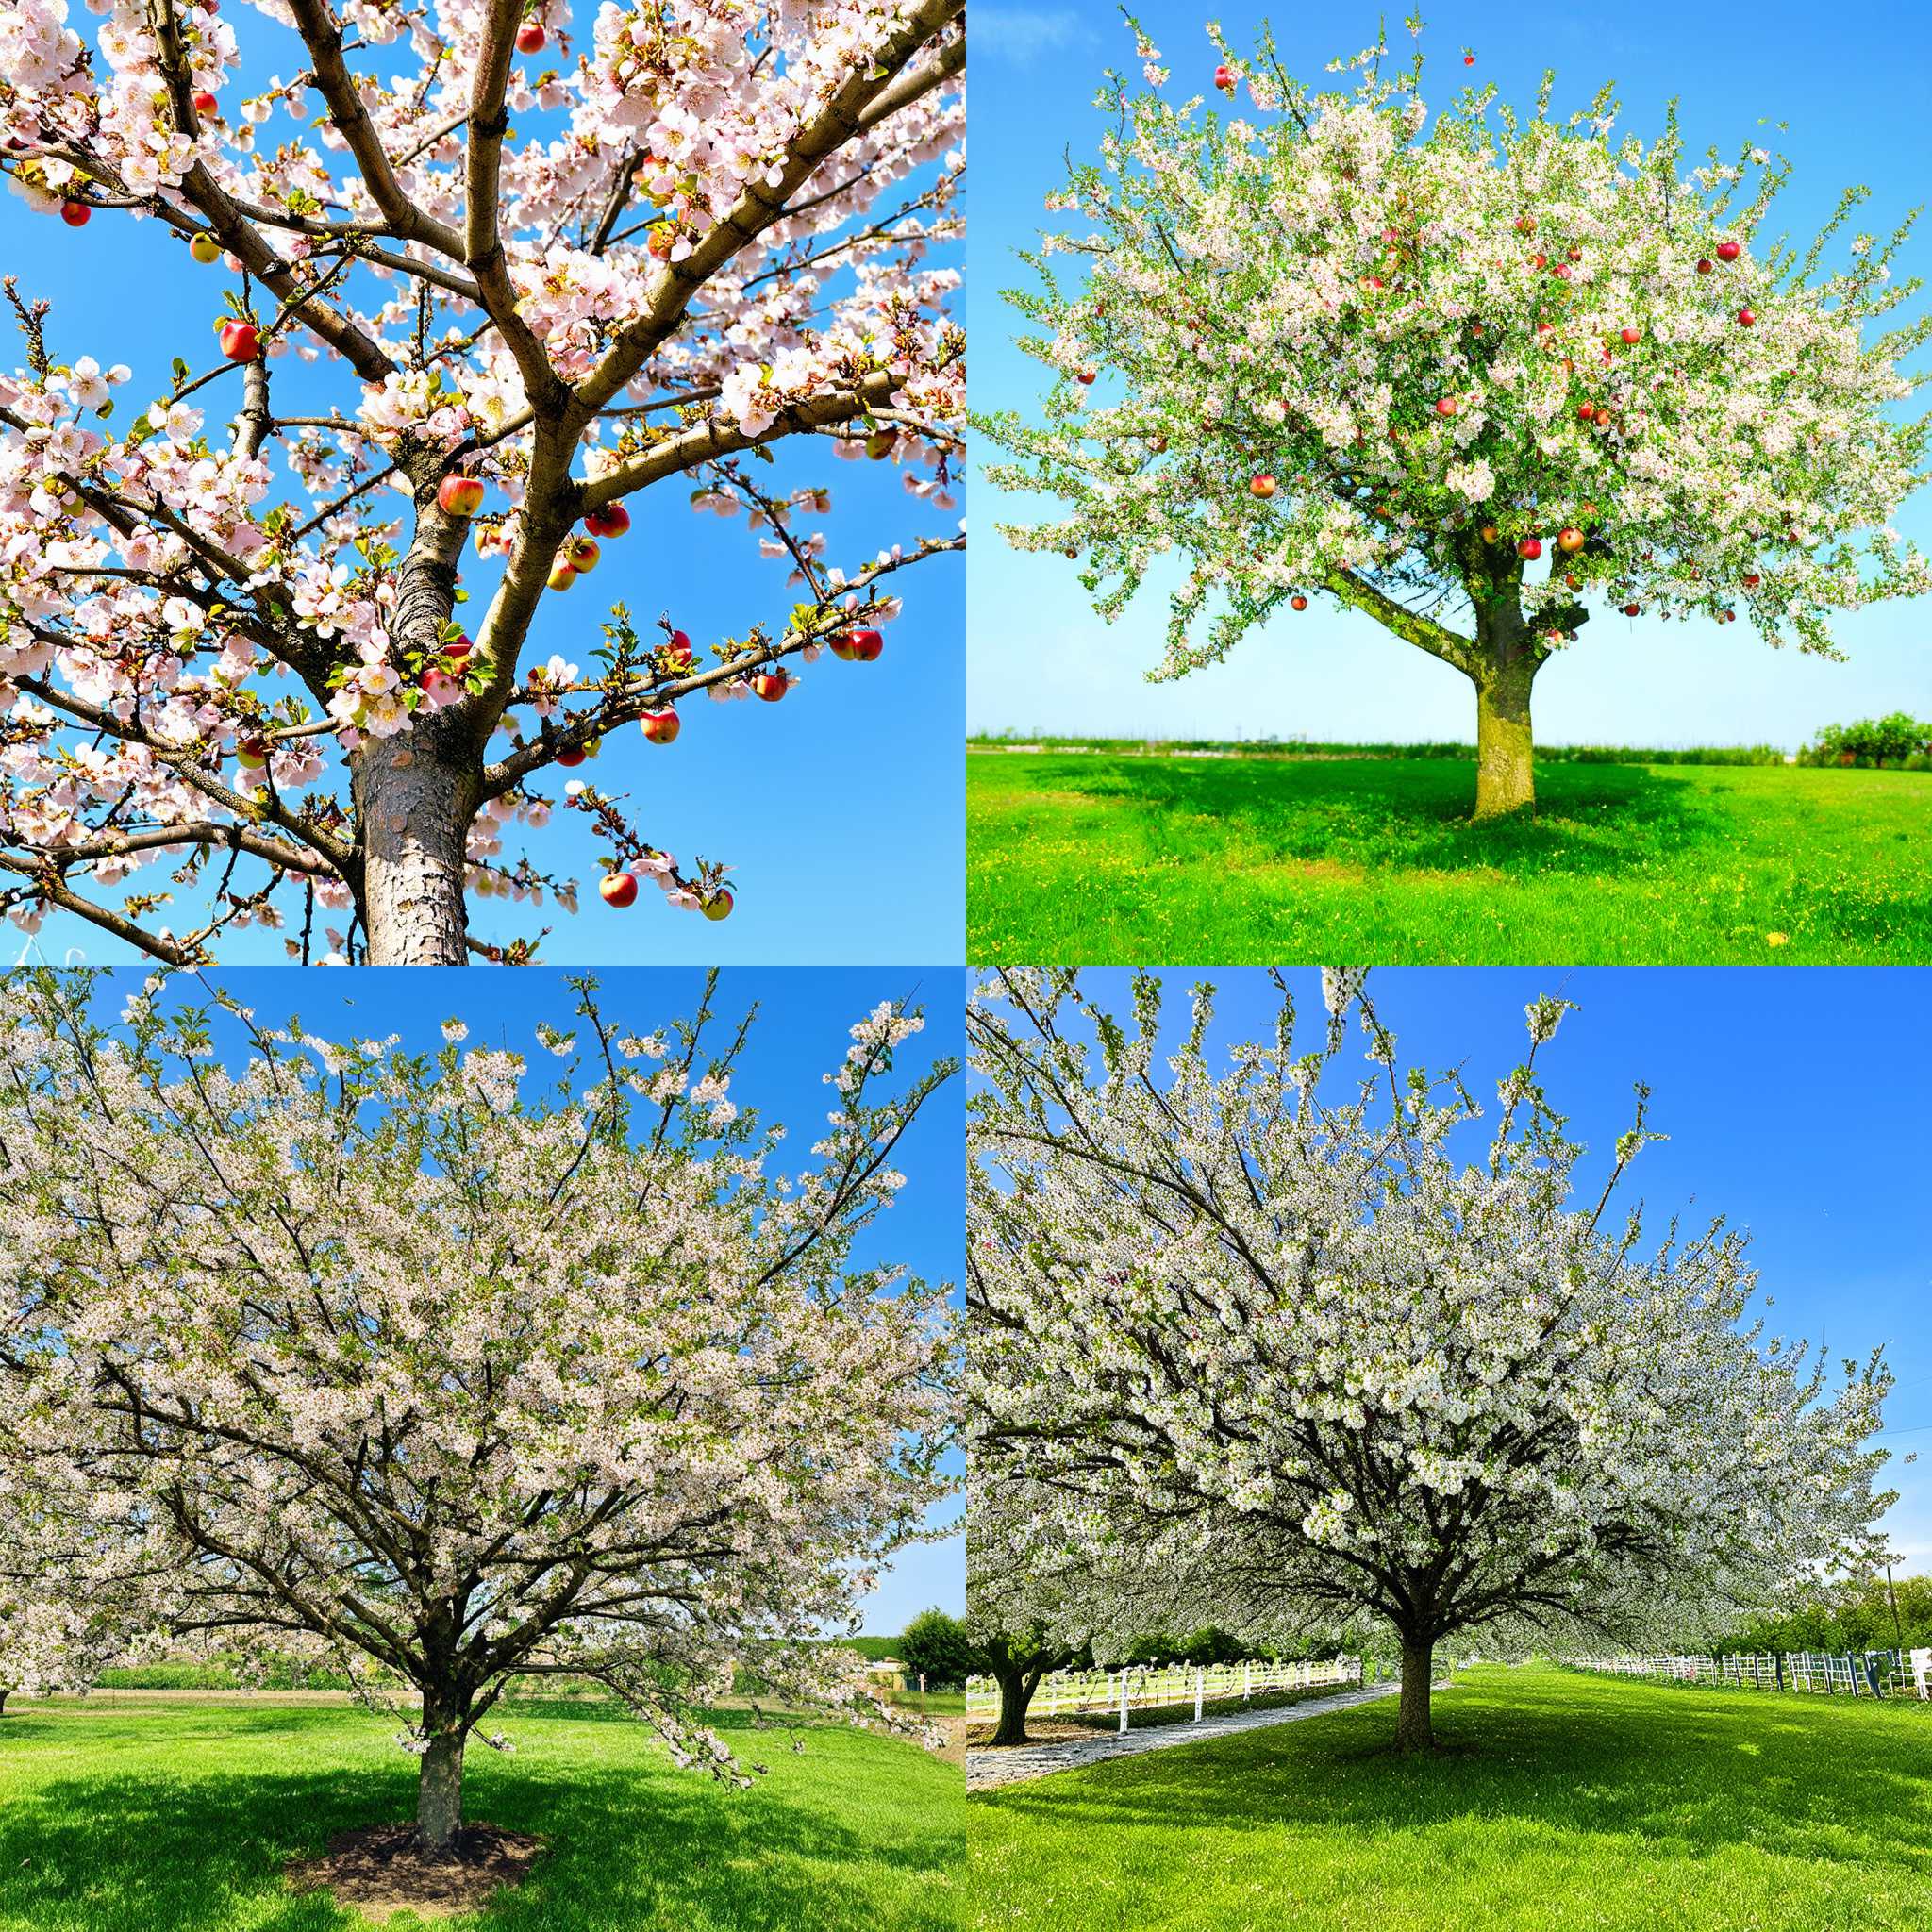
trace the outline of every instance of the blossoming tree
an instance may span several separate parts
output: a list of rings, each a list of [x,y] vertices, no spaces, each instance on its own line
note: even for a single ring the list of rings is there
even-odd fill
[[[977,989],[968,1023],[982,1090],[971,1103],[968,1398],[989,1413],[974,1473],[1029,1478],[1072,1499],[1042,1536],[1085,1535],[1097,1560],[1169,1566],[1182,1583],[1211,1577],[1218,1620],[1246,1633],[1324,1633],[1372,1618],[1401,1640],[1400,1748],[1428,1747],[1434,1647],[1458,1631],[1641,1630],[1760,1602],[1826,1563],[1857,1563],[1877,1550],[1874,1432],[1890,1374],[1878,1358],[1850,1365],[1834,1393],[1806,1354],[1740,1323],[1755,1287],[1740,1237],[1719,1224],[1646,1246],[1640,1213],[1609,1219],[1611,1197],[1646,1138],[1642,1098],[1598,1192],[1581,1192],[1584,1154],[1541,1089],[1534,1061],[1562,1017],[1561,1001],[1529,1007],[1530,1055],[1499,1083],[1499,1114],[1486,1137],[1462,1082],[1407,1073],[1355,975],[1329,975],[1326,1043],[1297,1056],[1287,990],[1273,1041],[1237,1048],[1217,1076],[1205,1045],[1213,995],[1198,990],[1190,1028],[1163,1073],[1156,1070],[1160,989],[1141,976],[1130,1024],[1093,1007],[1074,974],[1008,971]],[[1330,1080],[1353,1004],[1369,1040],[1370,1077],[1345,1094]]]
[[[403,1747],[421,1756],[418,1841],[440,1849],[459,1830],[464,1744],[514,1681],[562,1675],[599,1681],[657,1729],[679,1762],[742,1783],[748,1774],[703,1716],[731,1688],[875,1724],[895,1722],[866,1690],[861,1660],[824,1638],[850,1627],[883,1554],[921,1531],[948,1433],[946,1291],[855,1259],[853,1242],[894,1196],[893,1149],[951,1067],[891,1073],[920,1016],[886,1004],[855,1025],[828,1126],[790,1177],[771,1171],[781,1137],[728,1094],[744,1026],[713,1052],[710,992],[690,1021],[633,1037],[583,989],[576,1032],[550,1038],[571,1064],[551,1091],[509,1051],[463,1048],[458,1024],[435,1056],[267,1029],[239,1010],[247,1048],[224,1050],[213,1011],[139,1003],[125,1025],[104,1030],[88,1016],[89,983],[42,975],[8,988],[0,1094],[0,1184],[8,1295],[0,1345],[0,1520],[14,1532],[0,1563],[53,1611],[83,1607],[130,1641],[156,1631],[242,1651],[325,1657],[398,1719]]]
[[[70,356],[42,306],[6,286],[25,339],[25,367],[0,381],[0,852],[8,913],[29,929],[58,907],[174,963],[202,958],[224,927],[264,922],[299,930],[290,948],[382,963],[462,963],[468,892],[575,906],[576,886],[504,845],[558,804],[541,782],[627,724],[668,744],[688,696],[782,698],[799,659],[876,658],[903,567],[962,544],[941,525],[963,391],[963,338],[949,317],[964,50],[961,0],[822,0],[768,9],[720,0],[604,8],[577,28],[565,0],[458,0],[414,11],[370,0],[263,0],[247,46],[213,0],[114,0],[92,40],[68,25],[65,0],[0,0],[0,175],[52,219],[162,222],[225,312],[218,357],[178,356],[166,394],[128,410],[112,340]],[[591,569],[649,491],[744,512],[760,552],[791,575],[784,606],[747,609],[742,632],[712,641],[613,607],[591,670],[532,650],[541,604]],[[772,454],[800,440],[895,464],[915,502],[906,538],[867,558],[827,558],[824,481]],[[648,841],[623,800],[578,777],[559,794],[606,847],[605,898],[627,906],[643,880],[717,919],[732,908],[721,862],[679,862]],[[175,895],[133,877],[158,862],[194,908],[187,927],[158,916]],[[465,553],[488,575],[479,615],[458,621]],[[264,71],[278,34],[295,77]]]
[[[1052,205],[1082,224],[1045,241],[1041,290],[1012,298],[1039,330],[1022,342],[1057,378],[1041,423],[996,415],[986,425],[1015,457],[991,480],[1062,499],[1064,515],[1006,533],[1023,548],[1066,550],[1110,621],[1171,553],[1185,561],[1158,678],[1217,661],[1268,618],[1324,594],[1466,675],[1476,692],[1479,818],[1532,806],[1531,693],[1538,672],[1598,609],[1729,624],[1741,614],[1769,642],[1833,656],[1832,613],[1932,588],[1924,561],[1889,525],[1924,471],[1925,428],[1889,409],[1915,386],[1899,366],[1932,325],[1886,322],[1918,286],[1890,274],[1909,222],[1884,242],[1844,231],[1861,194],[1846,193],[1817,244],[1792,251],[1766,225],[1788,168],[1758,148],[1688,167],[1674,117],[1651,145],[1620,132],[1607,90],[1568,120],[1552,115],[1547,79],[1532,114],[1517,115],[1487,86],[1468,87],[1430,117],[1421,56],[1397,67],[1380,43],[1351,61],[1353,91],[1313,93],[1286,75],[1270,42],[1250,61],[1222,49],[1213,87],[1231,103],[1228,118],[1162,96],[1169,74],[1142,37],[1143,92],[1112,75],[1101,99],[1117,123]],[[1085,275],[1063,289],[1047,257],[1072,255]]]

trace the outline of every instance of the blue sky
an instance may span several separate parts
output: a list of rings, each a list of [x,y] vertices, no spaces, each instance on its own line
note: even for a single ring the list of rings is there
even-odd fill
[[[1620,1198],[1643,1205],[1654,1236],[1674,1213],[1696,1225],[1719,1215],[1746,1231],[1771,1332],[1820,1343],[1832,1366],[1882,1343],[1898,1381],[1886,1408],[1886,1446],[1895,1457],[1879,1484],[1901,1492],[1885,1524],[1905,1574],[1932,1572],[1932,1479],[1902,1457],[1932,1451],[1932,1190],[1924,1186],[1924,1071],[1932,1061],[1932,974],[1912,969],[1806,969],[1774,974],[1757,969],[1429,969],[1373,970],[1368,991],[1406,1065],[1461,1069],[1472,1094],[1493,1113],[1495,1082],[1524,1057],[1524,1007],[1545,991],[1577,1003],[1537,1062],[1547,1094],[1591,1154],[1582,1174],[1592,1199],[1609,1165],[1611,1142],[1629,1124],[1634,1083],[1652,1087],[1650,1127],[1671,1138],[1643,1149]],[[1169,1028],[1185,1024],[1188,989],[1206,978],[1220,993],[1210,1049],[1272,1036],[1277,998],[1261,970],[1165,974]],[[1317,973],[1290,971],[1306,1049],[1319,1045],[1324,1018]],[[1088,991],[1117,1014],[1130,1012],[1124,970],[1086,974]]]
[[[948,969],[741,969],[722,973],[710,1038],[722,1050],[740,1014],[756,1003],[759,1013],[733,1080],[733,1098],[791,1129],[791,1158],[779,1171],[794,1171],[830,1106],[822,1075],[843,1060],[851,1026],[883,1000],[908,998],[925,1010],[926,1027],[901,1049],[899,1063],[908,1080],[963,1050],[962,973]],[[247,1003],[263,1023],[280,1024],[297,1013],[308,1031],[340,1040],[399,1035],[407,1046],[429,1052],[441,1046],[440,1025],[453,1015],[469,1023],[471,1045],[502,1045],[527,1054],[538,1075],[554,1063],[534,1039],[538,1022],[582,1029],[571,1014],[577,999],[562,973],[535,970],[486,978],[454,969],[367,969],[318,980],[281,970],[211,970],[205,977]],[[855,1245],[858,1265],[900,1264],[926,1280],[958,1282],[963,1243],[963,1098],[958,1078],[935,1092],[894,1153],[908,1184]],[[901,1552],[866,1607],[866,1631],[895,1635],[919,1609],[935,1603],[957,1613],[964,1607],[963,1543],[952,1537]],[[606,1015],[641,1033],[691,1014],[703,989],[702,969],[601,973],[597,999]],[[95,995],[103,1020],[113,1020],[146,973],[108,974]],[[933,1515],[936,1528],[955,1520],[957,1506],[947,1503]]]
[[[886,581],[908,600],[877,663],[858,666],[823,658],[781,704],[686,702],[677,743],[653,748],[627,726],[585,771],[604,791],[628,792],[642,835],[687,863],[701,855],[734,866],[735,912],[722,924],[663,908],[654,891],[622,913],[595,899],[596,848],[577,814],[558,812],[547,831],[524,835],[538,865],[591,886],[578,915],[473,901],[474,931],[495,940],[552,926],[542,956],[549,963],[691,963],[779,958],[828,965],[858,958],[908,963],[963,957],[961,717],[963,558],[933,558]],[[129,363],[135,377],[117,397],[124,419],[165,391],[171,358],[180,355],[200,374],[216,359],[210,327],[232,278],[222,265],[198,266],[160,224],[101,213],[77,231],[0,192],[0,258],[26,299],[51,300],[48,341],[55,359]],[[727,522],[689,508],[687,487],[675,479],[631,501],[631,532],[607,543],[594,575],[542,603],[525,650],[526,662],[557,653],[587,669],[610,604],[625,600],[641,632],[666,611],[700,650],[761,620],[779,628],[796,598],[783,565],[761,560],[741,515]],[[897,466],[837,460],[826,439],[796,439],[758,479],[768,488],[824,483],[834,491],[827,532],[826,560],[856,569],[891,543],[957,534],[959,511],[939,511],[905,494]],[[343,365],[301,365],[291,354],[270,362],[276,408],[284,412],[354,411],[360,387]],[[295,36],[236,8],[246,91],[307,66]],[[135,956],[97,929],[63,916],[48,921],[41,939],[50,959],[76,944],[97,964]],[[280,963],[282,936],[258,930],[224,940],[224,963]],[[211,435],[240,405],[239,371],[203,391]],[[498,570],[472,555],[465,569],[469,615],[481,614]],[[392,48],[374,57],[385,77],[407,63]],[[8,323],[0,367],[24,361]],[[260,131],[264,147],[292,132],[280,118]],[[137,890],[161,889],[165,866],[140,874]],[[548,773],[538,789],[554,798],[570,774]],[[76,8],[73,24],[89,39],[99,23]]]
[[[1806,242],[1849,183],[1871,183],[1868,225],[1884,235],[1923,197],[1932,160],[1924,104],[1932,84],[1924,9],[1905,0],[1851,0],[1827,8],[1768,0],[1745,9],[1642,0],[1525,10],[1489,0],[1424,6],[1430,93],[1446,94],[1467,78],[1496,81],[1507,99],[1527,106],[1545,67],[1557,70],[1559,108],[1579,107],[1607,79],[1618,83],[1628,126],[1648,137],[1676,96],[1692,155],[1713,142],[1729,157],[1749,137],[1790,156],[1797,167],[1779,217]],[[1459,674],[1319,598],[1305,616],[1277,618],[1219,665],[1174,684],[1148,686],[1141,674],[1158,660],[1167,604],[1155,582],[1111,630],[1093,615],[1073,566],[1056,555],[1015,555],[995,535],[1000,516],[1029,518],[1028,500],[981,489],[968,608],[968,728],[1208,737],[1279,736],[1361,741],[1472,738],[1473,692]],[[1822,724],[1899,708],[1932,714],[1932,609],[1893,606],[1846,618],[1839,633],[1851,661],[1839,664],[1770,649],[1744,625],[1669,625],[1601,613],[1537,681],[1537,730],[1543,742],[1805,742]],[[974,409],[1036,408],[1043,372],[1010,347],[1017,317],[997,296],[1032,275],[1014,256],[1046,225],[1041,197],[1064,182],[1063,150],[1091,159],[1102,125],[1091,103],[1104,68],[1132,69],[1132,42],[1113,8],[1092,5],[1023,8],[997,1],[974,7],[975,183],[969,274]],[[1328,8],[1274,8],[1274,25],[1288,70],[1310,84],[1326,83],[1325,63],[1372,44],[1383,14],[1402,44],[1401,10],[1345,0]],[[1249,46],[1264,6],[1150,3],[1136,9],[1173,70],[1169,98],[1211,90],[1213,52],[1201,23],[1218,17],[1233,48]],[[1900,520],[1908,536],[1932,544],[1932,492],[1924,492]],[[1932,234],[1919,233],[1898,271],[1924,274],[1932,262]]]

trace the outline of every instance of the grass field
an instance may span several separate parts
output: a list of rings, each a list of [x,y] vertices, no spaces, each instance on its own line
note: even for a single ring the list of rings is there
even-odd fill
[[[976,963],[1588,963],[1932,962],[1932,774],[1781,767],[1551,763],[1538,767],[1539,810],[1534,822],[1472,825],[1473,766],[1445,758],[1210,758],[979,752],[968,756],[968,951]]]
[[[466,1816],[549,1838],[553,1848],[521,1889],[502,1894],[485,1914],[436,1922],[442,1926],[525,1932],[950,1932],[958,1924],[965,1807],[959,1771],[911,1744],[824,1726],[808,1731],[805,1754],[793,1756],[785,1732],[733,1737],[742,1754],[771,1765],[770,1775],[741,1793],[676,1771],[637,1721],[613,1710],[556,1715],[520,1710],[503,1722],[518,1749],[509,1757],[475,1745],[466,1763]],[[413,1815],[414,1764],[390,1741],[392,1727],[355,1708],[160,1701],[133,1710],[15,1703],[0,1721],[0,1932],[346,1932],[368,1922],[322,1896],[292,1897],[280,1875],[288,1857],[318,1854],[334,1832]],[[745,1727],[742,1714],[724,1713],[718,1728]],[[414,1915],[391,1915],[391,1929],[417,1924]]]
[[[1416,1763],[1391,1755],[1391,1707],[1377,1704],[1194,1747],[1178,1747],[979,1795],[970,1801],[968,1883],[977,1926],[1028,1932],[1922,1932],[1932,1924],[1932,1713],[1916,1707],[1653,1687],[1529,1667],[1468,1672],[1436,1700],[1441,1756]]]

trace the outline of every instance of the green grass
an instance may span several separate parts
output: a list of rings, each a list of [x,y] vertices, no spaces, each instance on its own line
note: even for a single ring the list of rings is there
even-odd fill
[[[975,962],[1349,963],[1924,963],[1932,956],[1932,774],[1756,766],[1540,764],[1536,819],[1477,826],[1468,822],[1474,779],[1470,764],[1429,758],[1294,759],[987,753],[968,757],[968,952]]]
[[[1932,1713],[1913,1706],[1650,1687],[1533,1668],[1471,1672],[1436,1700],[1441,1756],[1418,1763],[1391,1755],[1392,1704],[1374,1704],[1202,1745],[1166,1749],[972,1798],[967,1880],[978,1927],[1050,1932],[1922,1932],[1932,1924]]]
[[[505,1719],[514,1757],[473,1745],[466,1763],[466,1816],[549,1838],[552,1849],[525,1884],[483,1913],[437,1923],[506,1932],[950,1932],[958,1924],[965,1808],[959,1771],[911,1744],[826,1726],[807,1731],[804,1755],[792,1755],[787,1733],[752,1734],[739,1712],[719,1719],[743,1755],[771,1765],[770,1775],[741,1793],[676,1771],[640,1723],[611,1708],[562,1716],[525,1707]],[[0,1932],[343,1932],[369,1923],[323,1896],[292,1897],[280,1875],[287,1858],[318,1854],[334,1832],[413,1815],[414,1766],[391,1742],[393,1727],[356,1709],[155,1701],[139,1710],[22,1705],[0,1719]],[[416,1924],[412,1914],[391,1917],[391,1928]]]

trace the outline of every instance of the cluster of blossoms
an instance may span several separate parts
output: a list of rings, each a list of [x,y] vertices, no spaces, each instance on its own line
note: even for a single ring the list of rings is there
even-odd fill
[[[1061,498],[1065,514],[1006,533],[1023,548],[1066,550],[1108,619],[1119,616],[1160,558],[1184,558],[1160,677],[1217,660],[1268,615],[1324,591],[1487,684],[1524,660],[1526,676],[1601,605],[1668,618],[1749,619],[1769,641],[1831,653],[1831,613],[1932,589],[1926,562],[1890,525],[1924,469],[1925,428],[1894,409],[1914,386],[1901,366],[1932,326],[1885,323],[1915,287],[1890,275],[1906,228],[1885,242],[1843,234],[1860,196],[1847,193],[1816,248],[1801,256],[1772,241],[1765,225],[1787,170],[1760,148],[1690,167],[1674,122],[1652,144],[1619,131],[1607,92],[1573,117],[1511,113],[1483,86],[1430,111],[1420,56],[1405,70],[1379,45],[1346,64],[1353,89],[1314,94],[1285,78],[1270,45],[1249,63],[1219,47],[1229,117],[1112,76],[1101,102],[1118,123],[1052,206],[1075,219],[1037,258],[1043,288],[1015,299],[1037,330],[1021,344],[1057,378],[1040,422],[1003,414],[986,425],[1016,457],[991,472],[995,483]],[[1065,256],[1083,273],[1063,288],[1053,258]]]
[[[375,960],[462,957],[465,892],[575,901],[575,887],[500,853],[503,821],[548,808],[528,785],[550,766],[716,682],[738,688],[839,629],[886,622],[897,606],[871,586],[904,565],[961,547],[951,484],[964,407],[963,338],[954,319],[963,110],[961,0],[819,0],[755,14],[734,0],[602,7],[581,41],[561,0],[529,15],[489,0],[456,0],[408,23],[384,6],[261,0],[261,12],[302,41],[302,77],[245,76],[234,26],[210,0],[164,8],[104,0],[91,35],[70,24],[63,0],[0,0],[0,177],[30,205],[69,221],[158,221],[182,240],[184,275],[228,272],[222,358],[132,416],[111,392],[128,372],[57,353],[46,310],[14,295],[27,363],[0,383],[0,864],[5,911],[29,929],[60,906],[175,958],[196,958],[221,926],[304,911],[350,904],[355,919],[331,941]],[[722,499],[758,508],[802,592],[776,631],[756,622],[700,655],[647,651],[599,675],[529,690],[569,701],[560,720],[529,696],[521,664],[544,591],[569,587],[660,481],[706,511]],[[829,567],[822,484],[764,493],[733,467],[738,452],[799,436],[891,464],[905,480],[917,533],[865,568]],[[105,903],[82,890],[159,861],[195,878],[223,847],[261,869],[246,889],[227,866],[194,933],[149,934],[138,915],[168,895]],[[469,543],[500,568],[466,637],[456,621],[458,567]],[[348,392],[316,414],[317,376],[275,373],[291,358],[341,371]],[[435,900],[434,931],[413,930],[397,907]]]
[[[1456,1631],[1690,1629],[1761,1605],[1824,1566],[1868,1563],[1882,1547],[1873,1437],[1890,1374],[1874,1357],[1827,1392],[1823,1369],[1744,1320],[1755,1286],[1740,1237],[1718,1225],[1645,1249],[1640,1215],[1606,1221],[1612,1191],[1648,1135],[1640,1108],[1600,1196],[1574,1199],[1582,1155],[1539,1086],[1534,1058],[1563,1015],[1558,1001],[1530,1008],[1531,1054],[1499,1083],[1499,1114],[1485,1141],[1462,1083],[1406,1073],[1357,975],[1330,976],[1325,1046],[1297,1056],[1287,995],[1274,1041],[1236,1047],[1218,1077],[1205,1048],[1212,994],[1200,990],[1184,1042],[1158,1078],[1159,989],[1141,979],[1131,1027],[1092,1007],[1072,973],[1010,972],[976,989],[968,1025],[984,1091],[971,1104],[968,1399],[975,1421],[974,1483],[1022,1482],[1057,1502],[1008,1530],[1011,1564],[1076,1579],[1082,1548],[1103,1574],[1139,1568],[1202,1591],[1202,1616],[1259,1636],[1334,1634],[1371,1619],[1404,1641],[1406,1741],[1426,1742],[1428,1652]],[[1345,1096],[1329,1080],[1358,1012],[1373,1073]]]
[[[403,1732],[430,1790],[514,1676],[585,1675],[608,1685],[665,1736],[678,1760],[738,1780],[748,1774],[703,1718],[737,1680],[778,1701],[883,1724],[854,1658],[821,1637],[851,1626],[880,1563],[950,1486],[938,1466],[950,1436],[948,1291],[858,1259],[853,1244],[898,1191],[891,1153],[951,1067],[891,1068],[919,1016],[896,1007],[862,1022],[837,1129],[794,1174],[774,1171],[782,1132],[731,1099],[733,1047],[713,1058],[711,990],[695,1015],[654,1032],[620,1025],[586,989],[571,1024],[539,1029],[562,1080],[449,1025],[436,1056],[265,1027],[231,1000],[179,1009],[138,996],[119,1026],[100,1032],[92,976],[13,977],[0,1005],[0,1262],[8,1282],[0,1411],[0,1629],[14,1683],[78,1682],[142,1632],[274,1656],[298,1645],[348,1670],[373,1704],[421,1693]]]

